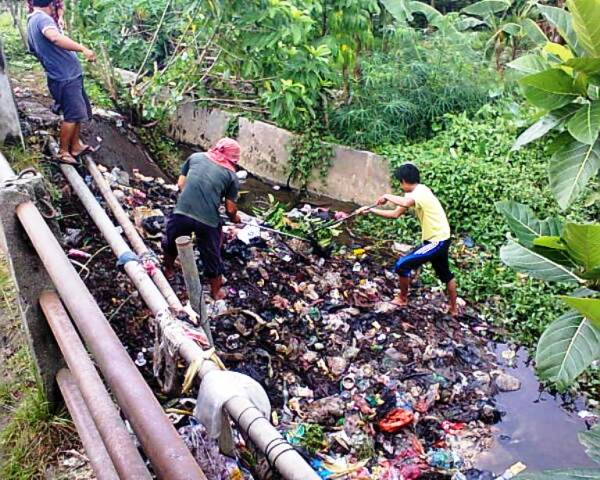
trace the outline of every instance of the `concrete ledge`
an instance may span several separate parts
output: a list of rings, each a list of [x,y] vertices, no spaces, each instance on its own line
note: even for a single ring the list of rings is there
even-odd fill
[[[287,181],[291,147],[294,137],[292,133],[267,123],[240,118],[238,140],[242,150],[240,163],[242,167],[257,176],[272,182],[283,184]]]
[[[308,184],[309,192],[321,194],[340,200],[358,203],[372,203],[380,194],[390,191],[390,177],[387,160],[371,152],[356,150],[342,146],[334,145],[331,167],[325,185],[318,177]],[[242,148],[241,166],[255,175],[274,183],[285,183],[288,176],[291,146],[294,136],[291,132],[263,122],[240,118],[238,140]]]
[[[21,131],[18,113],[16,107],[9,78],[6,69],[6,62],[2,48],[2,43],[0,40],[0,144],[4,142],[7,137],[21,138]]]
[[[218,109],[210,109],[199,107],[192,102],[187,102],[181,104],[178,108],[174,117],[170,123],[169,133],[175,140],[199,146],[206,149],[215,144],[217,141],[225,136],[230,122],[234,115]]]

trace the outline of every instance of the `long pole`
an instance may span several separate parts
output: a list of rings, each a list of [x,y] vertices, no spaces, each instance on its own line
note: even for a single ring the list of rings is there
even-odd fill
[[[109,185],[93,160],[88,155],[86,158],[86,165],[93,179],[118,223],[120,224],[126,236],[137,255],[141,257],[151,254],[150,250],[146,245],[144,241],[132,222],[128,214],[123,208],[113,193]],[[160,268],[156,267],[149,274],[152,279],[163,295],[171,307],[177,310],[183,309],[181,302],[174,291],[166,278]]]
[[[215,346],[211,333],[209,321],[204,303],[204,294],[195,258],[192,242],[190,236],[184,236],[176,239],[176,243],[178,254],[181,264],[185,283],[191,305],[194,311],[200,315],[200,323],[204,331],[211,346]]]

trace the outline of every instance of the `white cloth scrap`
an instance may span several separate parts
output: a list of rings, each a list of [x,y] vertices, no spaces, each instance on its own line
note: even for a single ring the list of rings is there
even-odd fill
[[[234,397],[245,397],[262,412],[265,417],[269,418],[271,410],[269,398],[261,385],[249,376],[237,372],[216,370],[205,375],[201,382],[197,399],[194,415],[206,428],[209,437],[215,439],[219,437],[221,433],[223,416],[223,408],[225,403]]]

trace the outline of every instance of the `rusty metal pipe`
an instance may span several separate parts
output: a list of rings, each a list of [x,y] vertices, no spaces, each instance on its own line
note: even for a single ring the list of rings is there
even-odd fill
[[[76,427],[90,463],[95,475],[98,480],[119,480],[126,477],[119,477],[93,420],[86,404],[71,373],[68,369],[63,368],[56,374],[56,379],[66,405]]]
[[[184,280],[192,309],[200,315],[200,324],[204,331],[211,346],[214,346],[214,341],[211,334],[210,325],[204,301],[204,293],[197,266],[191,239],[188,235],[176,239],[176,245],[183,272]]]
[[[32,202],[27,202],[17,206],[17,215],[48,272],[78,328],[128,419],[160,478],[172,480],[189,480],[206,478],[180,437],[177,433],[133,362],[125,350],[89,291],[71,264],[38,210]]]
[[[66,361],[93,418],[112,461],[121,479],[149,480],[152,478],[129,433],[79,337],[60,299],[56,293],[51,291],[47,291],[41,294],[39,302]]]
[[[152,253],[135,227],[128,214],[123,208],[113,193],[109,185],[93,160],[88,156],[86,156],[86,165],[99,190],[118,223],[121,225],[125,234],[137,255],[141,257]],[[149,275],[171,307],[177,310],[183,309],[183,305],[179,299],[160,268],[156,267]]]

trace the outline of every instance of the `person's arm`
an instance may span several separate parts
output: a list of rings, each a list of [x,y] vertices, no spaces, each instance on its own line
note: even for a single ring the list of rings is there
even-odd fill
[[[227,215],[232,222],[237,224],[242,223],[238,213],[237,201],[239,194],[239,180],[234,176],[228,186],[226,190],[224,195],[225,199],[225,207]]]
[[[225,199],[225,205],[226,213],[229,218],[232,222],[237,224],[241,223],[241,220],[238,213],[237,203],[229,199]]]
[[[81,52],[88,61],[92,62],[96,62],[96,56],[93,51],[82,45],[74,41],[67,36],[59,32],[59,30],[53,25],[43,29],[42,33],[47,39],[59,47],[69,51],[77,52]]]
[[[380,209],[369,209],[365,210],[365,213],[372,213],[381,217],[385,218],[394,219],[398,218],[407,212],[407,208],[401,207],[400,206],[392,210]]]
[[[389,194],[385,194],[377,201],[378,205],[383,205],[388,202],[392,203],[405,209],[407,209],[415,206],[415,200],[411,197],[405,196],[401,196]]]
[[[182,192],[185,186],[188,173],[189,173],[190,167],[191,157],[192,156],[188,157],[184,163],[181,168],[180,175],[177,182],[177,186],[180,192]]]

